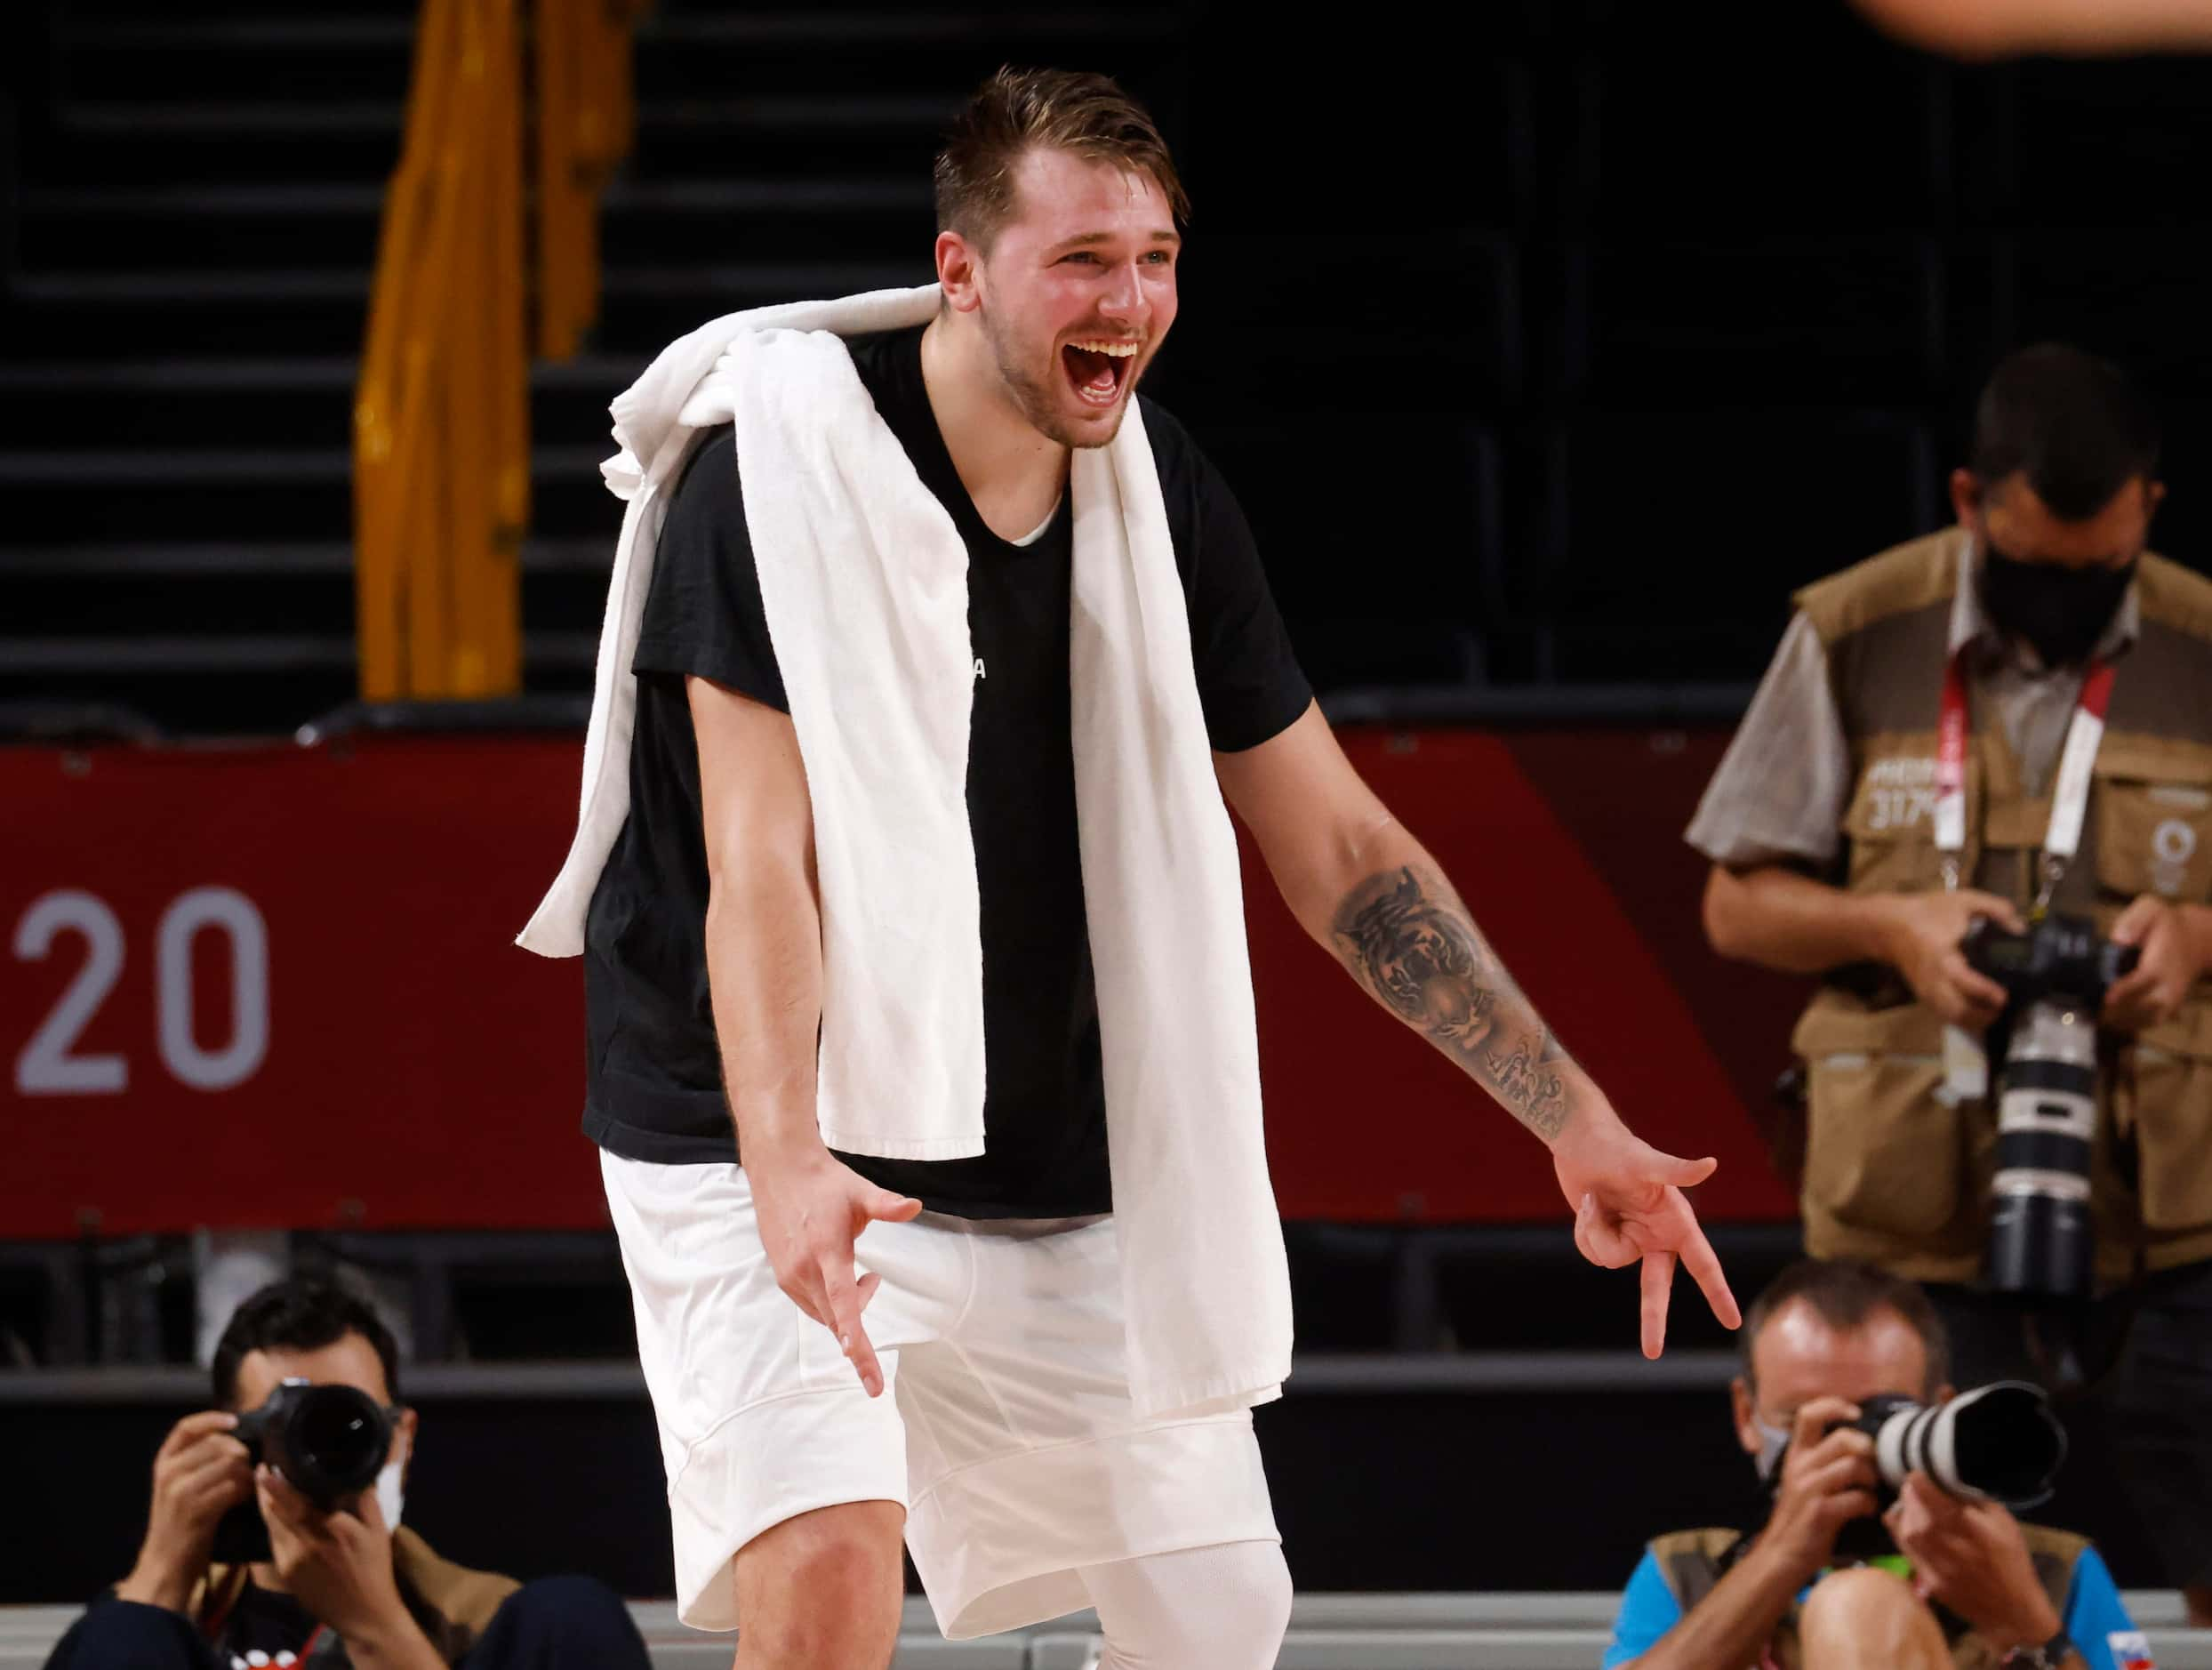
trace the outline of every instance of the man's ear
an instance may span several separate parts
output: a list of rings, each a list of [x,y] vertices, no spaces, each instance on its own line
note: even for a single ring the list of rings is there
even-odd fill
[[[413,1407],[404,1407],[399,1410],[395,1425],[396,1440],[404,1443],[402,1467],[404,1475],[412,1466],[419,1426],[419,1415]]]
[[[1983,494],[1981,485],[1971,470],[1962,468],[1954,469],[1949,479],[1950,496],[1956,521],[1962,526],[1972,526],[1982,507]]]
[[[980,256],[974,246],[962,234],[944,230],[938,235],[934,251],[937,272],[946,307],[959,312],[973,312],[980,304]]]
[[[1732,1413],[1740,1445],[1747,1454],[1756,1456],[1761,1449],[1761,1442],[1755,1418],[1756,1402],[1751,1385],[1743,1375],[1731,1378],[1730,1386]]]

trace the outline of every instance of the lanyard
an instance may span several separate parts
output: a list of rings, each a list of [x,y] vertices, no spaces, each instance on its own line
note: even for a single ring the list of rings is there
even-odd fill
[[[2047,913],[2056,887],[2080,847],[2095,759],[2103,737],[2114,671],[2108,662],[2092,660],[2069,726],[2053,791],[2051,818],[2042,851],[2040,887],[2030,916],[2038,921]],[[1963,646],[1945,665],[1938,727],[1934,834],[1948,890],[1960,885],[1960,856],[1966,844],[1965,783],[1968,722],[1968,699]]]

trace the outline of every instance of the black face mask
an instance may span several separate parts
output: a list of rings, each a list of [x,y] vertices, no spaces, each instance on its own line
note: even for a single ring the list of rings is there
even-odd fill
[[[2047,668],[2086,662],[2119,607],[2136,572],[2136,559],[2119,568],[2098,566],[2071,568],[2056,564],[2027,562],[2005,557],[1985,543],[1980,584],[1983,601],[1998,629],[2031,645]]]

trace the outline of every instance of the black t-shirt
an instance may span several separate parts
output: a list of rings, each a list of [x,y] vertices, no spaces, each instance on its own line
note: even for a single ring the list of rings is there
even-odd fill
[[[972,1218],[1080,1216],[1110,1209],[1098,1024],[1079,861],[1069,694],[1073,522],[1066,494],[1038,536],[1021,545],[999,538],[984,525],[958,476],[927,402],[918,327],[851,341],[860,378],[924,482],[948,509],[968,549],[969,630],[976,663],[966,791],[979,879],[986,1063],[985,1154],[971,1159],[918,1162],[841,1155],[861,1174],[940,1211]],[[729,426],[704,434],[676,487],[664,521],[633,667],[638,678],[628,820],[597,886],[585,932],[589,1054],[585,1133],[615,1154],[666,1164],[736,1159],[710,1008],[702,931],[709,893],[696,747],[683,676],[694,673],[788,712],[749,540]],[[1310,703],[1237,501],[1180,425],[1148,400],[1143,410],[1189,606],[1198,685],[1212,748],[1227,752],[1253,747],[1284,730]]]
[[[305,1665],[310,1643],[319,1650],[330,1640],[317,1621],[293,1596],[266,1590],[247,1581],[213,1643],[215,1662],[224,1670],[260,1670],[260,1666]]]

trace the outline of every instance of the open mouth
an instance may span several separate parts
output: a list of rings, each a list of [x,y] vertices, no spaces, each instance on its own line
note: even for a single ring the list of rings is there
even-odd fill
[[[1118,400],[1134,365],[1139,344],[1113,339],[1087,339],[1064,346],[1061,356],[1066,374],[1077,397],[1087,405],[1101,408],[1110,407]]]

